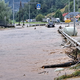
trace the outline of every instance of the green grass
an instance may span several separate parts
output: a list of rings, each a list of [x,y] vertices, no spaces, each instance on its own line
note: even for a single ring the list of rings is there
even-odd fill
[[[48,22],[30,22],[30,24],[46,24]],[[24,22],[24,24],[29,24],[29,22]],[[15,22],[17,25],[19,22]],[[23,24],[23,22],[21,22],[19,23]]]
[[[75,66],[70,68],[71,69],[80,69],[80,64],[79,64]]]
[[[63,75],[59,77],[54,79],[55,80],[61,80],[74,77],[80,77],[80,70],[77,71],[69,75]]]
[[[73,73],[69,75],[63,75],[54,79],[55,80],[61,80],[74,77],[80,77],[80,70],[77,69],[80,69],[80,64],[79,64],[69,69],[74,69],[78,70]]]

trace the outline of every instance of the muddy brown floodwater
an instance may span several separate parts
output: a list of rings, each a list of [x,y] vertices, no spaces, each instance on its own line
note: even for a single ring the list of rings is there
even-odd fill
[[[31,27],[19,29],[17,29],[1,30],[0,33],[0,80],[54,80],[55,77],[57,77],[57,73],[59,72],[55,72],[53,71],[57,68],[46,69],[42,69],[41,66],[46,65],[56,64],[66,62],[70,60],[72,60],[66,56],[68,55],[65,55],[65,47],[64,49],[61,45],[62,41],[61,33],[60,35],[57,31],[59,26],[57,24],[55,28],[48,28],[44,26],[36,27],[36,29],[33,28],[35,27]],[[65,74],[65,72],[71,73],[70,69],[68,72],[68,68],[63,71],[59,75]]]

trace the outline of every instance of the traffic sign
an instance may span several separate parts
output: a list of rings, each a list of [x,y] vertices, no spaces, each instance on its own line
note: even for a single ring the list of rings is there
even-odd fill
[[[39,2],[37,5],[37,9],[40,9],[41,8],[41,4]]]

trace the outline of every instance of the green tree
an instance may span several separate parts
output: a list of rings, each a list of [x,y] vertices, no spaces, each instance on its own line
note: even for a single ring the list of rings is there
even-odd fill
[[[68,0],[47,0],[47,1],[46,0],[30,0],[31,4],[30,4],[30,18],[33,19],[36,17],[36,15],[41,14],[46,16],[47,14],[52,13],[58,10],[58,9],[61,9],[64,8],[67,4],[68,3]],[[25,15],[25,19],[29,19],[29,3],[26,4],[26,3],[24,4],[24,10],[25,10],[24,15]],[[41,9],[39,11],[36,8],[37,3],[40,3],[41,4]],[[33,4],[33,2],[37,2]],[[15,1],[18,1],[18,0],[15,0]],[[9,0],[10,1],[10,0]],[[20,1],[20,0],[19,0]],[[22,1],[22,0],[21,1]],[[23,0],[24,1],[24,0]]]
[[[48,9],[48,6],[46,4],[42,5],[42,7],[41,12],[46,14],[48,10],[47,10]],[[46,12],[46,13],[45,12]]]
[[[68,4],[68,0],[55,0],[55,5],[56,9],[59,9],[64,8],[65,5]]]
[[[4,20],[3,21],[5,20],[5,17],[8,22],[10,18],[12,12],[10,7],[8,7],[8,3],[7,2],[6,4],[4,0],[0,0],[0,20]]]
[[[55,14],[54,17],[56,18],[60,18],[61,22],[63,20],[61,11],[58,9]]]
[[[72,4],[74,4],[72,0],[70,3],[70,12],[73,12],[74,10],[74,5]],[[69,12],[68,7],[69,9],[69,4],[65,6],[65,10],[64,13],[68,13]],[[78,10],[78,6],[79,6],[77,1],[75,1],[75,9],[76,13]]]
[[[43,21],[41,20],[45,17],[41,14],[39,14],[38,16],[37,14],[36,21]]]

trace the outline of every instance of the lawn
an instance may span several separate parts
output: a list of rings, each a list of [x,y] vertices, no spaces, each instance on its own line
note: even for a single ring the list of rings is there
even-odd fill
[[[29,22],[31,23],[27,22],[24,22],[24,24],[46,24],[48,22]],[[17,25],[19,22],[15,22]],[[19,23],[23,24],[23,22],[21,22]]]

